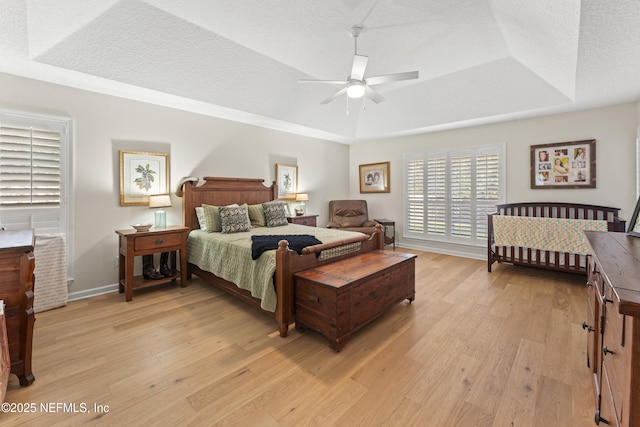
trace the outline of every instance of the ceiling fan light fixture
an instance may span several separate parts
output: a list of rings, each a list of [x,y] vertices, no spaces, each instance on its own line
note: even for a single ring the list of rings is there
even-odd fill
[[[348,85],[347,90],[347,96],[350,98],[360,98],[364,96],[365,92],[365,87],[363,83],[361,82],[355,82]]]

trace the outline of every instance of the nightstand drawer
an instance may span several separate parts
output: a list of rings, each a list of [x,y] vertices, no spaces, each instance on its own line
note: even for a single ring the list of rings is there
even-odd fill
[[[317,225],[317,216],[319,215],[305,215],[301,216],[289,217],[287,219],[289,223],[309,226],[314,227],[318,226]]]
[[[137,251],[151,249],[164,249],[162,248],[178,245],[181,243],[182,239],[181,233],[169,233],[171,234],[166,234],[151,236],[141,237],[135,238],[135,250]]]

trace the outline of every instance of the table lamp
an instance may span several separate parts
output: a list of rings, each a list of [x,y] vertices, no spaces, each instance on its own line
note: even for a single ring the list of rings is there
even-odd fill
[[[305,214],[306,207],[304,202],[305,202],[309,200],[308,195],[307,193],[297,193],[296,197],[296,201],[299,202],[299,205],[295,207],[296,215],[300,216]]]
[[[171,206],[171,200],[169,194],[158,194],[149,196],[149,208],[157,208],[155,215],[155,229],[164,229],[166,226],[166,212],[162,208]]]

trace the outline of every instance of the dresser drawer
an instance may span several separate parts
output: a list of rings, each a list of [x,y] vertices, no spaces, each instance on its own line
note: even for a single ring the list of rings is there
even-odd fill
[[[152,249],[158,249],[159,251],[164,248],[170,247],[181,244],[182,239],[180,233],[172,233],[168,234],[157,235],[151,236],[139,237],[135,239],[134,248],[137,251]]]

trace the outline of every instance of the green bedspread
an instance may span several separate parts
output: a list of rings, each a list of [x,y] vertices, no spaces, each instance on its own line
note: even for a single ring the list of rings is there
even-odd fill
[[[309,234],[313,235],[323,243],[328,243],[362,235],[361,233],[305,226],[294,224],[289,224],[285,226],[268,228],[264,227],[251,228],[251,231],[231,234],[215,233],[210,233],[199,230],[191,231],[187,243],[187,261],[226,280],[234,283],[240,288],[251,291],[252,296],[260,299],[262,308],[271,312],[275,311],[277,301],[273,281],[276,266],[275,257],[275,250],[266,251],[256,260],[251,260],[251,235]]]

